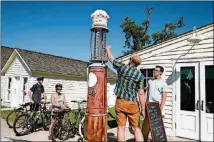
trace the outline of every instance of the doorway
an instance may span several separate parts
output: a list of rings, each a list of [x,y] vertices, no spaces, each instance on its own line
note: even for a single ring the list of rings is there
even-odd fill
[[[211,62],[183,63],[176,64],[176,76],[180,76],[176,82],[176,136],[188,138],[196,140],[209,141],[213,141],[213,98],[214,90],[213,92],[214,84],[214,69],[213,62],[209,61]]]

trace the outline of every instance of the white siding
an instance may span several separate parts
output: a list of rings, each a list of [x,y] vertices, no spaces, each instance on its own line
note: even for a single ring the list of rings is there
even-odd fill
[[[86,81],[75,81],[71,80],[59,79],[45,78],[44,81],[43,86],[44,84],[45,93],[47,96],[48,101],[50,101],[51,95],[55,93],[55,86],[57,83],[61,83],[63,86],[62,93],[66,95],[66,99],[69,106],[69,107],[73,108],[77,108],[77,105],[73,103],[69,102],[72,100],[87,100],[87,92],[88,86]],[[35,77],[31,77],[31,82],[29,84],[29,90],[33,84],[37,83],[36,79]],[[110,84],[108,84],[107,87],[107,94],[108,96],[112,94],[114,93],[110,90],[109,92],[109,88]]]
[[[16,57],[15,59],[8,69],[5,74],[5,76],[17,76],[15,75],[20,76],[28,76],[29,74],[28,73],[18,58]]]
[[[9,106],[9,102],[6,102],[4,101],[6,97],[7,93],[7,78],[5,76],[1,76],[1,93],[2,105]]]
[[[12,77],[12,81],[13,82],[14,77],[13,79],[13,77],[17,76],[21,77],[20,84],[23,84],[22,76],[23,77],[28,77],[29,75],[25,68],[19,59],[19,58],[16,57],[13,61],[10,66],[7,70],[4,76],[1,77],[2,81],[1,79],[1,93],[4,106],[5,105],[9,106],[10,104],[10,102],[6,101],[7,90],[8,86],[8,77]],[[10,98],[14,96],[12,95],[17,95],[12,93],[14,93],[13,90],[14,84],[12,83],[11,86],[11,94]],[[20,87],[20,94],[22,94],[21,89],[22,91],[22,85]],[[19,100],[16,101],[20,101],[21,97],[21,95],[19,99]]]
[[[172,78],[174,62],[178,63],[179,62],[188,62],[209,61],[213,61],[214,44],[213,41],[213,24],[198,30],[197,34],[204,38],[201,42],[195,45],[193,45],[187,42],[187,39],[191,37],[193,33],[189,33],[185,35],[180,36],[167,42],[155,45],[149,49],[146,49],[140,52],[136,53],[136,54],[140,55],[143,60],[142,64],[139,67],[140,69],[145,68],[150,68],[155,66],[156,65],[160,65],[164,67],[165,69],[163,76],[163,78],[167,80],[166,81],[168,85],[167,95],[167,99],[165,107],[166,113],[165,118],[162,120],[164,121],[167,135],[174,135],[174,131],[175,117],[174,118],[175,112],[173,112],[173,111],[175,107],[175,104],[173,104],[173,99],[175,99],[175,94],[173,94],[173,84],[174,82]],[[126,63],[128,61],[129,57],[130,56],[126,56],[121,58],[122,61]]]

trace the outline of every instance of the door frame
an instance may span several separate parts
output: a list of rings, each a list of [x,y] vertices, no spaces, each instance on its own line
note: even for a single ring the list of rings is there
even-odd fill
[[[20,100],[20,99],[21,85],[20,87],[21,83],[21,76],[16,75],[18,76],[13,76],[12,79],[12,87],[13,85],[12,89],[13,89],[11,98],[11,102],[10,106],[13,107],[18,107]],[[16,77],[20,78],[19,79],[19,86],[17,86],[17,81]],[[13,103],[14,99],[16,99],[15,104],[14,102]],[[11,106],[13,105],[16,104],[14,105],[16,106]]]
[[[201,116],[200,120],[201,122],[200,137],[201,139],[199,140],[206,141],[212,141],[213,139],[213,135],[211,135],[207,134],[207,127],[205,126],[208,126],[206,122],[207,122],[208,119],[205,118],[209,118],[213,119],[213,113],[206,113],[206,94],[205,89],[206,91],[205,84],[206,86],[205,81],[205,66],[208,65],[213,65],[213,61],[204,61],[200,63],[200,74],[201,72],[200,80],[201,84],[200,82],[200,89],[201,91],[200,96],[201,98],[200,103],[201,109],[200,107]],[[201,102],[203,101],[204,103]],[[202,109],[203,106],[203,111]],[[212,121],[213,123],[213,120]]]
[[[200,72],[199,70],[200,66],[199,62],[189,62],[187,63],[176,63],[175,66],[175,75],[177,79],[175,82],[175,87],[176,101],[175,108],[176,112],[175,117],[176,123],[175,134],[176,136],[185,137],[197,140],[201,139],[200,138],[200,111],[196,109],[194,110],[196,111],[191,113],[196,117],[196,131],[194,135],[194,133],[190,134],[186,134],[184,130],[182,135],[181,128],[179,132],[179,129],[180,125],[181,126],[180,122],[179,123],[178,119],[180,120],[180,114],[183,113],[188,113],[185,111],[180,110],[180,68],[183,67],[191,67],[191,66],[195,67],[195,104],[197,103],[197,99],[200,103],[200,90],[199,86]],[[189,110],[188,112],[190,112]]]

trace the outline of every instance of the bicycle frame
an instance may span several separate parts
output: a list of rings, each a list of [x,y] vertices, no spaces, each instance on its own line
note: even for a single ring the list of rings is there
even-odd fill
[[[39,110],[37,111],[33,110],[35,111],[31,111],[33,112],[29,115],[32,116],[29,118],[32,118],[34,124],[37,123],[40,118],[41,118],[42,122],[44,121],[44,116],[46,108],[46,104],[42,104],[45,106],[42,106],[41,102],[39,105]],[[36,116],[36,119],[33,118]],[[36,115],[37,113],[37,117]]]

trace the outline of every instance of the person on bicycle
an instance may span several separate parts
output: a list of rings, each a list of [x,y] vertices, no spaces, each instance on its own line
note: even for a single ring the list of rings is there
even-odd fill
[[[48,139],[51,140],[52,140],[51,131],[52,128],[55,121],[56,115],[56,113],[53,113],[58,110],[59,111],[65,109],[67,107],[65,95],[61,93],[63,85],[62,87],[62,84],[59,83],[55,85],[56,93],[52,94],[51,98],[52,110],[52,117],[51,124],[49,128],[49,134]]]
[[[32,103],[31,108],[31,110],[38,111],[39,107],[39,104],[44,97],[45,99],[45,103],[47,99],[45,94],[44,91],[44,86],[42,85],[44,80],[44,77],[38,77],[37,80],[38,82],[31,87],[28,93],[29,98]]]
[[[133,128],[136,142],[137,141],[143,141],[143,136],[141,131],[139,127],[139,124],[140,112],[137,100],[138,95],[141,104],[142,112],[143,117],[145,117],[145,109],[144,90],[143,84],[144,78],[143,74],[136,68],[141,64],[141,58],[137,55],[131,57],[128,64],[124,64],[113,58],[111,51],[109,46],[105,47],[109,61],[113,64],[113,67],[117,70],[118,76],[118,78],[116,86],[114,90],[115,95],[117,96],[116,101],[115,109],[116,113],[117,129],[117,140],[120,141],[126,141],[125,138],[125,129],[127,120],[127,116],[128,118],[130,126]]]

